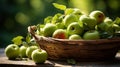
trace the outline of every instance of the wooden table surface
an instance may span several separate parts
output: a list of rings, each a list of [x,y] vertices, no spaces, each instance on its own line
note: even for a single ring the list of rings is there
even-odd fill
[[[71,65],[69,64],[65,61],[54,61],[48,60],[43,64],[36,64],[31,60],[7,60],[9,59],[5,56],[4,51],[4,49],[2,48],[0,48],[0,67],[53,67],[57,66],[62,67],[67,67],[65,66],[70,67],[77,67],[75,66],[84,67],[120,67],[120,53],[117,53],[116,58],[115,60],[108,61],[104,61],[90,62],[81,62],[83,61],[79,62],[78,61],[75,65]]]

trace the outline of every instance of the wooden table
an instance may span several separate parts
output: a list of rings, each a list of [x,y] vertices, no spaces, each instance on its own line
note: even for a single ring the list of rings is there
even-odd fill
[[[64,67],[68,66],[66,67],[77,67],[75,66],[84,67],[120,67],[120,53],[117,53],[116,58],[116,59],[109,61],[104,61],[90,62],[78,62],[74,65],[71,65],[69,64],[65,61],[54,61],[48,60],[43,64],[36,64],[31,60],[26,60],[28,61],[24,60],[20,61],[22,60],[7,60],[9,59],[5,56],[4,51],[4,49],[2,48],[0,48],[0,67],[54,67],[55,66]]]

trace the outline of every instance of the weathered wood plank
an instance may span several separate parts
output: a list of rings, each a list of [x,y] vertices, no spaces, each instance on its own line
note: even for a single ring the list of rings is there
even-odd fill
[[[28,61],[24,60],[7,60],[9,59],[5,56],[4,51],[4,49],[0,49],[0,67],[49,67],[60,66],[61,67],[66,66],[70,67],[74,66],[89,67],[102,67],[100,66],[104,67],[108,66],[106,67],[120,67],[120,54],[119,52],[116,56],[116,59],[111,61],[105,61],[91,62],[77,62],[76,65],[71,65],[69,64],[65,61],[54,61],[48,60],[43,64],[36,64],[31,60],[26,60]]]

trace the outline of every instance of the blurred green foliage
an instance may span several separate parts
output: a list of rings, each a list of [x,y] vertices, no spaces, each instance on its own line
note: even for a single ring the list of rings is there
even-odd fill
[[[119,14],[120,10],[120,1],[118,0],[0,0],[0,24],[1,22],[0,31],[0,47],[4,47],[11,43],[12,43],[12,38],[16,36],[21,35],[25,37],[27,33],[27,27],[30,25],[35,25],[39,23],[43,23],[45,17],[50,16],[52,16],[57,13],[63,13],[62,11],[57,9],[53,7],[52,3],[57,3],[65,5],[68,7],[79,8],[87,14],[89,14],[91,11],[96,10],[100,10],[104,12],[106,16],[108,16],[114,20],[116,17],[120,17],[120,12]]]

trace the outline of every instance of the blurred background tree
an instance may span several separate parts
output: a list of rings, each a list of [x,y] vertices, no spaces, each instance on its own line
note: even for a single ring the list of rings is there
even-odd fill
[[[63,12],[53,7],[52,3],[57,3],[65,5],[68,7],[75,8],[79,8],[83,11],[88,14],[92,11],[95,10],[100,10],[104,12],[106,16],[108,16],[114,20],[116,17],[120,17],[120,12],[119,14],[120,10],[120,1],[118,0],[0,0],[0,24],[1,22],[0,27],[0,47],[4,47],[11,43],[11,39],[16,36],[21,35],[25,37],[27,33],[27,27],[30,25],[35,25],[39,23],[43,23],[45,17],[49,16],[53,16],[55,14],[59,12],[61,13]]]

